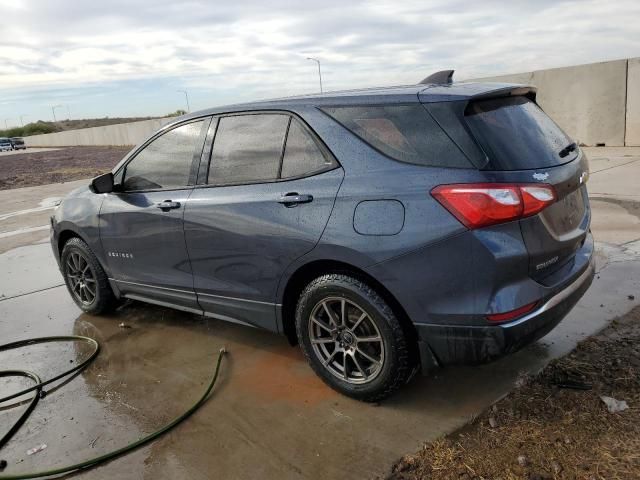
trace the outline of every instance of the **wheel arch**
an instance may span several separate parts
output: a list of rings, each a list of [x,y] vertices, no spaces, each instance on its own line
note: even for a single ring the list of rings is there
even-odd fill
[[[75,237],[80,239],[87,243],[85,239],[77,232],[74,230],[68,228],[60,231],[58,235],[58,239],[57,243],[58,253],[59,258],[63,257],[62,256],[62,252],[66,243],[71,239]]]
[[[61,262],[64,247],[67,242],[73,238],[78,238],[88,245],[96,257],[101,266],[108,276],[110,276],[110,271],[107,264],[100,247],[100,245],[93,242],[78,230],[75,225],[65,222],[65,224],[61,226],[57,235],[57,250],[58,258]]]
[[[283,332],[292,345],[297,345],[295,322],[295,311],[298,298],[306,286],[314,279],[325,274],[334,273],[345,274],[356,278],[366,283],[378,293],[391,308],[401,324],[406,337],[410,346],[412,356],[418,356],[418,334],[406,311],[395,297],[382,283],[362,269],[347,262],[327,259],[328,260],[314,260],[299,267],[289,278],[286,284],[282,298],[282,309],[281,318]]]

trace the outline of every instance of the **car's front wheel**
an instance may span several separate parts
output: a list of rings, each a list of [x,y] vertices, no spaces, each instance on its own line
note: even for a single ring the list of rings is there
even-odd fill
[[[62,271],[67,288],[74,301],[83,311],[93,314],[100,314],[114,307],[117,302],[110,285],[107,276],[95,255],[86,243],[79,238],[71,238],[64,246],[61,257]]]
[[[301,348],[314,371],[331,387],[344,394],[363,401],[378,401],[390,395],[409,380],[412,370],[408,342],[400,323],[391,308],[377,292],[361,280],[342,274],[329,274],[320,277],[311,282],[300,295],[296,311],[296,331]]]

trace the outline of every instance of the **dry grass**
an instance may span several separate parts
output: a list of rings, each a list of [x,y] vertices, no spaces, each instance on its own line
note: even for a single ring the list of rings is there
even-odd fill
[[[468,480],[473,479],[640,479],[640,307],[615,321],[600,334],[583,342],[569,355],[553,362],[536,378],[522,382],[521,386],[457,433],[425,445],[418,453],[404,457],[393,467],[390,479]],[[599,395],[604,395],[627,401],[629,409],[619,413],[609,413]],[[590,385],[590,390],[558,387],[567,383]]]
[[[111,169],[118,163],[130,149],[129,147],[84,146],[82,147],[72,147],[42,152],[27,150],[23,153],[0,157],[0,190],[64,182],[94,177]]]

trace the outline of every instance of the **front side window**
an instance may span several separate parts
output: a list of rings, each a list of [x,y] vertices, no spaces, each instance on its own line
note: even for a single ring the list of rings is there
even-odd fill
[[[286,143],[282,166],[281,178],[287,178],[308,175],[331,168],[335,165],[333,160],[323,153],[314,139],[306,130],[298,120],[292,119],[288,133]]]
[[[220,118],[213,146],[208,177],[208,184],[237,184],[276,180],[278,177],[285,136],[290,116],[283,114],[249,114],[245,115],[236,115]]]
[[[127,191],[136,190],[148,190],[184,187],[188,185],[191,167],[195,151],[200,142],[200,134],[204,121],[197,121],[173,129],[156,138],[135,156],[126,166],[124,172],[123,189]]]

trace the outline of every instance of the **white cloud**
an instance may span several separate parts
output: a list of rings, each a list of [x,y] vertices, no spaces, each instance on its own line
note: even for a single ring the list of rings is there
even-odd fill
[[[567,1],[520,1],[474,0],[405,1],[383,0],[348,2],[333,0],[300,3],[281,0],[266,2],[255,0],[228,2],[157,0],[116,0],[95,2],[80,0],[0,0],[0,9],[14,17],[0,29],[0,90],[26,92],[44,89],[77,88],[109,82],[129,80],[178,79],[181,84],[195,88],[234,87],[240,98],[301,93],[316,89],[315,65],[304,58],[310,55],[322,59],[325,84],[329,89],[416,82],[434,69],[455,68],[459,78],[520,71],[640,55],[640,1],[620,0],[614,4],[603,0]]]

